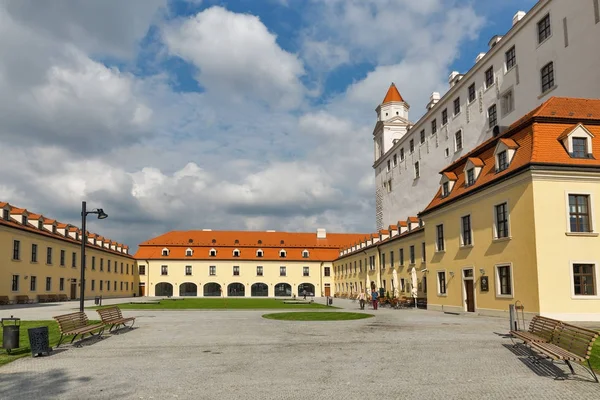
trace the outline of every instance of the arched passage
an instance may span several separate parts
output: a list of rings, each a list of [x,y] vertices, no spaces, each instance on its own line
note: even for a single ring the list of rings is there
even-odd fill
[[[258,282],[260,283],[254,283],[251,287],[251,296],[254,297],[267,297],[268,295],[268,285],[264,283]]]
[[[203,290],[203,295],[206,297],[217,297],[221,296],[221,285],[213,282],[214,283],[208,283],[204,285]]]
[[[290,296],[292,295],[291,286],[290,284],[286,283],[278,283],[275,287],[275,291],[274,295],[277,297],[281,297]]]
[[[182,283],[179,287],[179,296],[197,296],[197,285],[193,283],[189,282],[185,282],[187,283]]]
[[[161,282],[155,285],[155,296],[172,296],[173,294],[173,286],[171,283],[165,282]]]
[[[297,295],[299,296],[303,296],[303,293],[305,289],[306,291],[306,295],[309,296],[314,296],[315,294],[315,287],[313,284],[307,283],[303,283],[299,285],[298,286],[298,291]]]
[[[245,286],[241,283],[232,283],[228,285],[228,289],[227,293],[228,297],[234,297],[238,296],[241,297],[245,296]]]

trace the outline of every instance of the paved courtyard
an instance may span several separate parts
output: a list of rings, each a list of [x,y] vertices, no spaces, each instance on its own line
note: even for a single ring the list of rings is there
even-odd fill
[[[62,346],[48,357],[36,358],[26,357],[0,368],[0,399],[106,399],[110,398],[141,399],[368,399],[382,398],[407,399],[600,399],[600,384],[593,383],[585,370],[575,367],[578,375],[554,381],[556,371],[569,372],[566,367],[547,364],[533,365],[520,350],[511,348],[511,340],[505,337],[508,324],[506,319],[450,315],[430,311],[378,309],[364,311],[377,316],[364,320],[327,322],[300,322],[268,320],[261,317],[266,311],[125,311],[126,315],[136,315],[136,328],[117,335],[107,335],[103,341],[90,341],[80,348]],[[46,319],[77,307],[74,303],[0,311],[0,318],[14,314],[24,319]],[[344,307],[344,311],[358,309],[356,303],[336,299],[335,305]],[[89,311],[90,318],[96,318],[95,311]]]

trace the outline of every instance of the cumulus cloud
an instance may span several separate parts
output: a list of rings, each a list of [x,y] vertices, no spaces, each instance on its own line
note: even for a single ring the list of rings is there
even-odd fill
[[[164,30],[164,39],[170,53],[194,64],[198,69],[197,78],[200,84],[215,95],[225,96],[230,99],[239,101],[257,99],[274,106],[295,107],[299,105],[304,89],[299,79],[304,73],[303,65],[297,56],[281,49],[276,41],[276,36],[268,30],[258,17],[252,15],[233,13],[221,7],[211,7],[190,18],[178,20],[167,25]]]

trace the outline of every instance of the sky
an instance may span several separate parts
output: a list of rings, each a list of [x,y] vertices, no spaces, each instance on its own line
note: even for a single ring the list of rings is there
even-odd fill
[[[103,208],[110,218],[101,221],[88,217],[88,230],[129,245],[135,251],[137,244],[168,231],[198,229],[308,231],[324,228],[329,232],[372,232],[376,231],[372,132],[376,119],[375,110],[393,81],[410,107],[409,117],[414,122],[423,114],[432,91],[447,92],[450,71],[466,72],[493,35],[506,33],[517,10],[529,11],[535,0],[482,1],[478,0],[109,0],[56,0],[45,2],[30,0],[0,0],[0,200],[66,223],[80,225],[81,201],[85,200],[89,209]]]

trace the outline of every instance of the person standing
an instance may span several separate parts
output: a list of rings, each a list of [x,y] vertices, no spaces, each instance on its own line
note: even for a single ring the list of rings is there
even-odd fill
[[[376,290],[374,289],[373,288],[371,295],[371,297],[374,311],[375,310],[377,310],[378,304],[378,294]]]
[[[306,300],[307,291],[304,289],[302,293],[303,293],[303,299]]]

